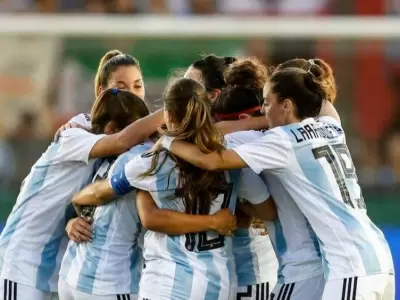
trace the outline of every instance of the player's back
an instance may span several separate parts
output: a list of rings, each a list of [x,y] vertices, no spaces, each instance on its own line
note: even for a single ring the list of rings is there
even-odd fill
[[[309,224],[306,218],[292,199],[287,197],[285,192],[280,182],[269,176],[262,174],[261,177],[267,185],[271,195],[275,200],[279,219],[274,222],[266,222],[268,230],[268,234],[273,246],[279,262],[278,277],[278,283],[284,284],[296,282],[311,278],[323,274],[320,250],[315,233],[311,229]],[[265,133],[257,131],[244,131],[226,135],[225,138],[228,142],[238,145],[254,141],[263,137]],[[235,245],[235,239],[240,242],[239,237],[234,237],[233,245]],[[234,253],[240,251],[233,249]]]
[[[142,266],[142,252],[138,245],[138,238],[141,230],[141,226],[137,211],[135,198],[137,193],[134,191],[105,205],[93,208],[93,221],[92,226],[95,238],[90,242],[78,244],[70,241],[62,263],[60,274],[64,281],[74,288],[87,294],[102,295],[137,294]],[[121,171],[130,160],[151,148],[152,142],[147,142],[130,149],[115,160],[109,159],[104,161],[95,176],[94,180],[107,178]]]
[[[312,119],[307,119],[301,122],[273,129],[277,135],[281,137],[281,146],[286,152],[287,167],[282,171],[268,172],[270,177],[281,182],[283,187],[287,192],[287,197],[293,199],[307,218],[318,237],[321,246],[325,276],[328,279],[337,279],[355,276],[363,276],[384,273],[388,273],[393,269],[393,265],[388,245],[382,233],[371,221],[367,215],[366,208],[350,154],[346,145],[344,132],[339,122],[329,117],[324,117],[316,121]]]
[[[65,234],[65,229],[68,211],[72,196],[90,181],[93,173],[94,160],[89,160],[89,151],[101,136],[96,136],[79,129],[71,129],[64,132],[58,141],[51,144],[34,165],[22,185],[19,195],[5,227],[0,237],[0,261],[1,277],[45,291],[53,292],[57,291],[58,273],[61,260],[67,245],[68,240]]]
[[[143,271],[140,286],[140,297],[152,299],[183,299],[227,299],[230,289],[231,270],[228,263],[231,256],[231,240],[212,232],[203,232],[196,234],[189,234],[178,236],[169,236],[165,234],[151,231],[147,231],[145,236],[144,249],[144,257],[146,265]],[[178,176],[178,170],[173,170],[176,164],[172,159],[168,158],[155,175],[146,177],[139,182],[137,187],[150,192],[155,202],[160,209],[168,209],[176,211],[185,212],[185,206],[183,200],[179,195]],[[230,207],[232,211],[236,204],[237,192],[233,182],[239,174],[231,176],[227,174],[227,187],[221,187],[221,192],[211,205],[210,215],[221,209]],[[145,171],[150,168],[152,157],[136,157],[135,165]],[[161,153],[159,162],[163,161],[165,153]]]

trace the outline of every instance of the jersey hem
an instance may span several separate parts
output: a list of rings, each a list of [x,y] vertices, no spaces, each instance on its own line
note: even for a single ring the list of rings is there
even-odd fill
[[[5,279],[16,283],[19,284],[24,285],[31,288],[44,292],[57,293],[58,293],[58,281],[57,279],[57,284],[55,288],[54,285],[50,284],[50,288],[48,289],[44,289],[37,287],[36,281],[35,283],[34,283],[23,280],[22,280],[17,276],[15,277],[9,273],[5,272],[0,273],[0,277],[1,279]]]
[[[277,283],[280,284],[287,284],[294,283],[307,280],[309,279],[323,275],[324,275],[323,270],[321,270],[321,271],[310,274],[306,276],[299,276],[297,277],[295,276],[289,279],[288,280],[286,276],[284,280],[281,280],[283,279],[278,277]]]
[[[365,277],[377,275],[384,274],[391,274],[391,271],[389,270],[385,271],[381,271],[371,272],[361,274],[357,273],[346,273],[340,276],[338,276],[328,277],[326,280],[327,282],[330,281],[340,280],[353,277]]]
[[[138,291],[135,292],[131,291],[123,290],[125,291],[118,290],[118,292],[115,291],[111,293],[110,293],[109,289],[108,291],[103,293],[103,292],[96,289],[92,289],[81,286],[82,285],[73,284],[66,278],[64,276],[60,276],[63,280],[64,281],[73,288],[80,292],[82,292],[90,295],[99,296],[110,296],[128,294],[133,295],[137,295],[138,293]]]

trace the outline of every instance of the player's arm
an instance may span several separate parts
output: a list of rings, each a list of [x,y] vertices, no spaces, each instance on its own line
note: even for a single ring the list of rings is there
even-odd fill
[[[112,200],[117,196],[113,189],[110,185],[108,180],[99,180],[87,186],[79,192],[72,197],[72,203],[79,216],[80,214],[82,206],[98,206],[103,205],[108,202]]]
[[[341,124],[341,120],[339,115],[336,109],[332,103],[330,101],[324,100],[322,103],[321,109],[318,117],[331,117],[337,121]]]
[[[138,155],[127,163],[121,171],[115,173],[108,179],[95,181],[95,182],[87,186],[73,197],[72,202],[79,215],[80,215],[80,207],[85,206],[100,206],[118,197],[123,196],[131,192],[136,188],[145,190],[149,190],[152,182],[151,178],[145,178],[141,175],[147,170],[146,164],[142,161],[145,159]]]
[[[259,130],[268,128],[268,122],[265,116],[258,116],[260,117],[256,117],[239,120],[233,121],[224,121],[216,123],[216,127],[225,135],[234,132],[248,130]]]
[[[290,142],[286,140],[277,132],[270,130],[261,138],[249,143],[236,147],[231,150],[226,150],[219,152],[204,153],[195,145],[168,137],[162,137],[157,143],[153,149],[157,147],[163,147],[177,156],[202,169],[213,171],[216,170],[226,170],[230,169],[243,168],[248,166],[257,173],[259,173],[264,170],[279,170],[287,167],[289,159],[289,154],[291,147]]]
[[[268,221],[275,221],[277,218],[277,210],[268,190],[268,188],[262,179],[255,172],[248,168],[242,170],[238,187],[238,195],[239,199],[243,199],[247,201],[241,201],[240,207],[244,212],[250,216],[260,219]]]
[[[95,158],[113,156],[118,155],[128,150],[132,147],[142,142],[155,132],[160,125],[164,123],[163,110],[162,108],[156,112],[134,122],[121,131],[115,134],[103,136],[92,148],[89,155],[90,158]]]
[[[236,229],[236,218],[230,213],[229,209],[222,210],[212,215],[193,215],[166,209],[159,209],[153,199],[150,192],[138,190],[136,197],[137,207],[140,219],[143,226],[145,228],[152,231],[165,233],[169,235],[183,235],[189,233],[196,233],[204,231],[215,231],[222,235],[231,235]]]
[[[274,202],[271,196],[270,198],[269,198],[262,203],[253,205],[247,201],[239,204],[240,209],[244,211],[246,214],[255,218],[267,221],[275,221],[277,218],[277,210]]]
[[[196,145],[192,144],[183,141],[177,140],[173,140],[171,144],[169,141],[170,138],[164,136],[154,145],[153,150],[158,149],[164,147],[171,152],[179,157],[196,166],[202,169],[213,171],[217,170],[232,169],[241,168],[246,167],[246,163],[232,150],[224,150],[220,152],[203,153]],[[169,144],[167,146],[165,142]]]

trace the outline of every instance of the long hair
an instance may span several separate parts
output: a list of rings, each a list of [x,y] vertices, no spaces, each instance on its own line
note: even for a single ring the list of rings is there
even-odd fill
[[[213,124],[211,116],[210,102],[207,97],[207,93],[201,85],[195,81],[190,79],[181,78],[176,80],[171,81],[164,92],[164,99],[165,109],[174,123],[177,127],[173,130],[163,129],[159,130],[161,134],[172,137],[195,144],[203,153],[219,152],[225,149],[223,136],[216,128]],[[186,213],[209,213],[211,205],[219,193],[220,189],[226,186],[226,182],[224,172],[213,172],[202,170],[175,156],[168,151],[161,163],[160,160],[160,152],[166,150],[161,150],[156,152],[151,153],[152,157],[151,166],[142,176],[148,176],[155,175],[169,156],[176,162],[176,166],[171,172],[177,168],[179,171],[179,180],[178,184],[180,193],[176,195],[184,199]]]

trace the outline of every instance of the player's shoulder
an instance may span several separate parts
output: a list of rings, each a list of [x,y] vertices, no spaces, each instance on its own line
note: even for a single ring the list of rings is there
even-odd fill
[[[153,153],[149,152],[145,152],[139,155],[135,156],[129,163],[129,168],[133,170],[135,174],[139,174],[136,176],[136,180],[145,181],[151,186],[150,190],[155,191],[165,190],[167,189],[176,188],[176,184],[178,172],[175,161],[170,157],[166,151],[162,151],[158,153],[158,157]],[[151,173],[148,175],[143,175],[147,173]]]
[[[114,163],[111,174],[113,174],[123,170],[123,169],[127,163],[137,157],[150,150],[153,144],[152,142],[145,142],[138,145],[134,146],[127,151],[118,156],[118,157]]]
[[[287,130],[286,132],[285,126],[278,126],[265,131],[261,132],[260,140],[264,141],[280,143],[286,142],[290,141],[290,137],[287,134]]]
[[[329,116],[322,116],[317,119],[316,118],[316,123],[320,125],[321,126],[330,126],[332,127],[339,132],[343,132],[343,128],[342,127],[341,122],[333,117]]]
[[[75,116],[68,121],[68,123],[77,123],[84,126],[90,126],[91,124],[91,118],[89,114],[87,113],[82,113]]]

